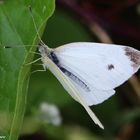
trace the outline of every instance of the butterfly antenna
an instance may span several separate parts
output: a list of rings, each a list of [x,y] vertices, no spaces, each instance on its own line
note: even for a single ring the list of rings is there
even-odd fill
[[[30,15],[31,15],[35,29],[38,37],[41,44],[41,45],[45,45],[45,44],[42,40],[39,34],[36,23],[35,22],[35,21],[32,10],[31,6],[29,6]]]

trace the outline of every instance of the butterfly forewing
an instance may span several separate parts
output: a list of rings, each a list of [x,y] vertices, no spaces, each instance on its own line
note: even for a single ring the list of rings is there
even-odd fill
[[[79,75],[82,79],[88,83],[90,83],[95,89],[102,90],[110,90],[115,88],[125,82],[129,78],[138,70],[140,63],[140,55],[139,51],[137,51],[129,47],[117,45],[94,43],[73,43],[65,45],[63,47],[59,47],[55,49],[55,53],[57,56],[59,60],[61,65],[65,68],[70,69],[73,74]],[[134,53],[138,55],[135,59],[134,57]]]

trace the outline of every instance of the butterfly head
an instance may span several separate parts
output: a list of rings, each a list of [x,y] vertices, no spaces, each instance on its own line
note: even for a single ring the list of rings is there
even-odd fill
[[[50,54],[51,50],[47,45],[43,44],[39,45],[39,48],[38,49],[41,54],[42,57],[46,57]]]

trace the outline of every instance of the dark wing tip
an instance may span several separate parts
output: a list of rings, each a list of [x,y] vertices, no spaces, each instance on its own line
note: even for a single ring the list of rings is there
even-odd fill
[[[125,47],[125,55],[128,57],[132,64],[132,66],[134,69],[138,69],[140,66],[140,51],[137,50],[130,47]]]

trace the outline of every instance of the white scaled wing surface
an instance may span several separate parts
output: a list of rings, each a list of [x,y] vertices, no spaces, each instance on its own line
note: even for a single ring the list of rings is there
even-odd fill
[[[81,95],[80,96],[84,102],[88,105],[90,105],[97,104],[102,102],[111,96],[115,93],[114,88],[115,88],[123,83],[127,80],[139,69],[140,65],[140,52],[130,47],[118,45],[95,43],[82,43],[78,42],[80,43],[72,43],[64,45],[55,49],[54,52],[57,57],[59,61],[59,66],[64,74],[67,76],[73,86],[80,92],[76,93]],[[75,100],[79,101],[76,97]]]

